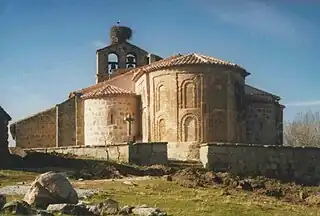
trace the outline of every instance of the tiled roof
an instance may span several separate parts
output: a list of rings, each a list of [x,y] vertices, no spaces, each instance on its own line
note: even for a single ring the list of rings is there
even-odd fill
[[[280,97],[276,95],[269,93],[260,89],[258,89],[249,85],[245,85],[245,93],[248,95],[253,95],[268,96],[273,98],[277,100],[280,100]]]
[[[190,53],[192,54],[183,55],[179,54],[165,59],[160,60],[151,64],[147,65],[134,69],[134,74],[133,79],[146,72],[150,72],[156,70],[162,69],[175,66],[192,65],[197,65],[201,64],[208,65],[224,65],[232,67],[239,68],[245,71],[246,75],[250,74],[238,65],[231,62],[220,60],[214,57],[202,55],[197,53]]]
[[[103,87],[103,86],[108,84],[111,81],[115,81],[113,80],[118,79],[131,73],[133,73],[132,69],[128,70],[122,71],[122,73],[116,76],[115,76],[108,80],[106,80],[102,82],[89,86],[89,87],[78,90],[75,91],[70,93],[69,96],[70,97],[76,93],[84,94],[88,92],[93,91],[96,89]]]
[[[81,96],[81,97],[85,99],[90,98],[95,98],[103,96],[120,95],[135,95],[135,93],[131,91],[126,90],[113,85],[106,84],[96,88],[94,88],[88,91]]]
[[[0,106],[0,119],[5,119],[9,121],[13,120],[12,119],[8,113]]]

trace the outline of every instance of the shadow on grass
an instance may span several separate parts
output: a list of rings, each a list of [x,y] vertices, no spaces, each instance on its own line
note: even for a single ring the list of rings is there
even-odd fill
[[[26,156],[22,158],[16,155],[11,155],[7,160],[6,158],[7,163],[3,163],[1,168],[19,171],[26,171],[40,173],[48,171],[69,171],[69,172],[73,178],[93,179],[110,178],[118,178],[134,176],[161,176],[172,173],[174,170],[161,165],[157,166],[157,165],[145,167],[140,167],[132,165],[103,160],[84,158],[78,158],[74,155],[54,153],[28,152]]]

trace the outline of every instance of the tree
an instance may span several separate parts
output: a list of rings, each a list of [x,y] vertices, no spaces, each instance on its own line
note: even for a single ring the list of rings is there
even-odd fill
[[[318,112],[314,112],[310,111],[306,113],[299,113],[296,117],[292,122],[288,122],[285,124],[284,133],[284,144],[288,146],[299,147],[297,146],[316,147],[320,147],[320,113]]]

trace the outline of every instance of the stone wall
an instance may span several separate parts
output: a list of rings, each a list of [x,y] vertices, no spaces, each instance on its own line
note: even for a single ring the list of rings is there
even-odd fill
[[[127,141],[129,140],[128,133],[128,122],[123,119],[130,113],[135,119],[138,111],[137,102],[137,97],[134,95],[131,96],[122,96],[108,97],[96,99],[88,99],[84,100],[84,111],[85,133],[85,145],[104,145],[114,143]],[[131,136],[136,136],[140,133],[138,132],[139,126],[137,121],[133,121],[131,127]]]
[[[43,148],[39,148],[23,149],[27,152],[30,151],[34,151],[47,153],[54,152],[65,154],[73,154],[79,156],[96,158],[97,159],[109,160],[121,162],[132,163],[141,165],[162,164],[168,164],[167,151],[167,143],[136,143],[132,144],[122,143],[118,143],[113,145],[91,146],[75,146],[61,147]]]
[[[9,138],[8,131],[8,125],[10,120],[11,122],[11,118],[5,110],[0,106],[0,155],[3,156],[8,154],[9,153],[8,146],[8,136]]]
[[[282,145],[282,138],[283,134],[282,127],[283,115],[282,117],[283,107],[270,98],[257,95],[247,95],[246,98],[246,143],[252,143],[266,145]]]
[[[14,123],[14,135],[17,147],[23,148],[42,147],[52,147],[56,146],[56,110],[57,112],[56,106],[52,108],[47,110],[36,114],[27,118]]]
[[[199,144],[205,142],[221,141],[226,142],[245,142],[245,119],[243,115],[244,109],[244,77],[237,69],[231,70],[221,66],[194,65],[154,71],[135,78],[136,86],[136,94],[141,95],[142,107],[142,129],[143,141],[165,141],[169,143],[169,157],[177,157],[173,159],[191,160],[199,159]]]
[[[168,150],[168,158],[174,160],[182,160],[180,161],[193,160],[198,161],[199,159],[199,155],[200,143],[196,142],[168,142],[167,148]]]
[[[98,83],[106,80],[113,76],[117,75],[117,71],[114,72],[114,74],[109,74],[108,72],[109,68],[110,70],[108,62],[111,61],[116,61],[117,63],[117,68],[124,69],[128,68],[127,67],[127,56],[130,55],[134,56],[136,64],[136,67],[142,66],[146,64],[148,64],[148,53],[142,49],[127,42],[123,42],[125,43],[114,44],[112,45],[99,50],[98,49],[96,55],[97,73],[96,71],[97,77],[96,82]],[[116,56],[113,60],[111,55],[115,55]]]
[[[117,76],[109,80],[108,79],[108,84],[116,86],[120,88],[134,92],[135,92],[135,83],[132,81],[133,73],[129,71],[123,74]]]
[[[218,171],[226,171],[240,175],[260,175],[287,180],[295,180],[302,183],[320,183],[320,169],[319,165],[320,161],[320,148],[287,147],[279,146],[265,146],[259,145],[239,144],[235,145],[214,143],[215,144],[202,144],[200,150],[200,159],[204,166],[204,167]]]
[[[50,147],[65,146],[84,145],[84,130],[83,107],[83,102],[77,94],[75,97],[70,98],[50,109],[36,114],[27,118],[18,121],[12,124],[10,129],[16,142],[16,146],[22,148],[37,148]]]
[[[61,147],[43,148],[39,148],[23,149],[27,152],[30,151],[35,151],[39,152],[50,153],[55,152],[65,154],[73,154],[79,156],[87,157],[106,160],[110,160],[122,162],[129,162],[129,147],[130,146],[125,143],[119,143],[121,144],[116,144],[107,146],[101,145],[103,146],[67,146]]]
[[[76,95],[75,98],[75,105],[76,123],[76,145],[84,145],[84,102],[81,98],[80,95]]]
[[[153,142],[151,143],[134,143],[134,144],[130,146],[130,152],[129,157],[130,155],[130,162],[137,164],[143,165],[162,164],[167,164],[168,162],[168,158],[167,151],[168,153],[167,147],[167,143],[163,142]]]
[[[56,146],[72,146],[76,145],[76,120],[75,113],[76,109],[75,105],[75,97],[72,97],[57,106],[57,128],[57,132],[58,142]]]

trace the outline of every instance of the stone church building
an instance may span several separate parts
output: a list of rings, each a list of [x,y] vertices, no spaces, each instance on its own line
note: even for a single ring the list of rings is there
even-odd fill
[[[166,58],[162,58],[128,42],[132,32],[130,28],[119,26],[112,26],[110,36],[110,45],[96,51],[96,84],[70,93],[65,101],[51,108],[16,122],[10,126],[11,133],[16,142],[16,147],[31,148],[88,145],[108,145],[121,142],[132,141],[138,141],[147,142],[160,141],[168,142],[168,158],[185,159],[195,159],[199,157],[199,144],[212,142],[281,145],[283,136],[282,127],[284,106],[279,103],[280,97],[256,88],[246,84],[245,79],[251,74],[243,68],[236,64],[198,53],[179,54]]]

